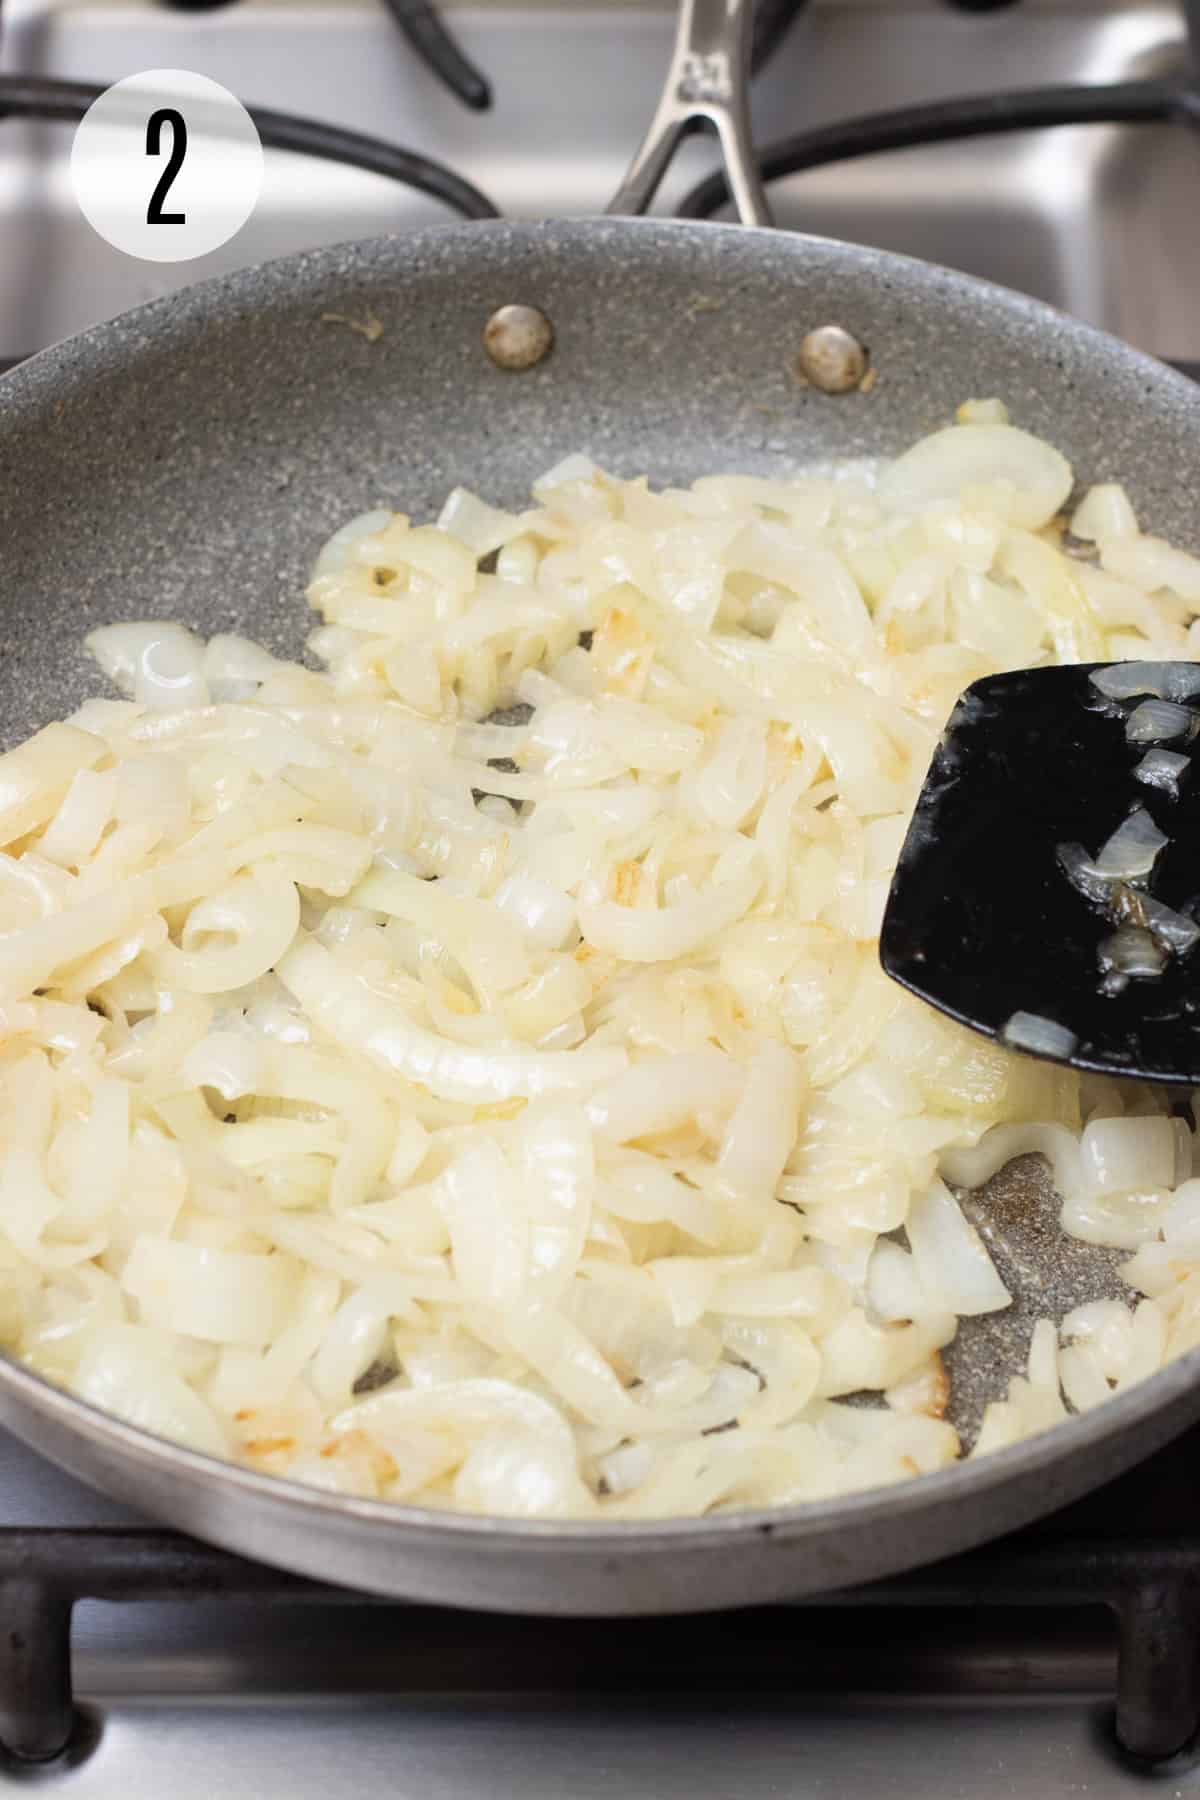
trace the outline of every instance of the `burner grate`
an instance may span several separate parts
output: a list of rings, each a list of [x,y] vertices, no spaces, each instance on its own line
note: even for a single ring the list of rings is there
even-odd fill
[[[1117,1619],[1117,1662],[1113,1750],[1142,1769],[1176,1769],[1191,1760],[1200,1722],[1200,1538],[1066,1539],[1049,1543],[1033,1538],[996,1546],[865,1587],[741,1615],[741,1620],[779,1618],[792,1610],[814,1608],[921,1609],[922,1613],[1003,1608],[1046,1609],[1055,1620],[1076,1609],[1106,1606]],[[164,1530],[10,1530],[0,1533],[0,1741],[13,1759],[43,1763],[64,1755],[78,1734],[71,1679],[71,1619],[75,1603],[92,1598],[109,1602],[229,1600],[271,1606],[304,1603],[397,1606],[279,1572]],[[723,1625],[718,1619],[682,1622],[689,1636],[705,1636]],[[678,1632],[679,1621],[644,1621],[640,1631]],[[628,1621],[606,1621],[600,1629],[628,1630]],[[547,1631],[570,1631],[570,1623],[554,1620]]]

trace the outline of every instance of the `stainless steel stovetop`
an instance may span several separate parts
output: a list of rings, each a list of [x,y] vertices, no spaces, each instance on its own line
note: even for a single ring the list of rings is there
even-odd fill
[[[0,1792],[37,1784],[80,1800],[310,1800],[383,1795],[395,1800],[853,1800],[880,1794],[900,1800],[1057,1800],[1200,1792],[1187,1754],[1145,1773],[1118,1752],[1114,1732],[1162,1748],[1195,1724],[1200,1543],[1191,1500],[1200,1463],[1200,1431],[1058,1518],[956,1562],[828,1602],[680,1620],[597,1621],[525,1620],[365,1601],[314,1588],[156,1530],[69,1480],[10,1439],[0,1439],[0,1734],[11,1739],[48,1707],[61,1678],[37,1637],[37,1581],[52,1602],[75,1590],[123,1597],[76,1604],[73,1664],[77,1725],[66,1756],[40,1769],[0,1756]]]
[[[447,20],[495,90],[492,111],[470,112],[442,88],[401,39],[381,0],[255,0],[182,12],[153,0],[0,0],[0,71],[108,82],[141,68],[185,67],[216,78],[249,102],[310,115],[414,147],[465,174],[510,215],[600,212],[648,122],[672,38],[672,0],[446,0]],[[1194,228],[1200,180],[1200,135],[1175,127],[1102,125],[952,143],[840,163],[774,186],[778,223],[904,251],[1026,289],[1165,357],[1200,358],[1200,235]],[[799,0],[799,17],[754,88],[754,137],[764,145],[792,131],[911,102],[1058,82],[1100,83],[1161,74],[1185,65],[1182,0],[1028,0],[993,11],[965,11],[938,0]],[[16,356],[184,282],[297,249],[446,217],[440,207],[381,178],[291,155],[271,155],[257,215],[229,245],[194,264],[153,266],[128,259],[95,236],[75,207],[66,170],[72,127],[11,121],[0,126],[0,356]],[[692,140],[662,197],[665,207],[715,161],[706,138]]]
[[[1197,1725],[1200,1537],[1191,1502],[1200,1465],[1200,1431],[1067,1515],[976,1556],[829,1604],[789,1606],[683,1621],[538,1622],[379,1604],[310,1588],[161,1533],[0,1436],[0,1743],[36,1742],[73,1688],[78,1715],[67,1755],[43,1766],[0,1752],[0,1791],[37,1787],[79,1800],[367,1800],[861,1800],[986,1800],[1200,1793],[1188,1752],[1148,1773],[1116,1748],[1117,1715],[1127,1742],[1170,1753]],[[642,131],[671,39],[670,11],[657,0],[570,0],[453,7],[453,29],[495,86],[494,111],[471,114],[433,82],[375,0],[248,0],[225,9],[173,11],[153,0],[0,0],[0,70],[106,81],[148,66],[184,66],[209,74],[254,101],[400,140],[459,169],[510,213],[598,211]],[[906,250],[1021,286],[1167,357],[1200,359],[1199,141],[1177,128],[1100,126],[915,150],[811,172],[774,190],[779,222]],[[1153,0],[1035,0],[995,13],[956,12],[941,0],[812,0],[755,89],[758,140],[884,106],[1031,82],[1116,80],[1171,71],[1185,54],[1180,8]],[[75,212],[66,176],[69,126],[0,124],[0,364],[178,283],[292,249],[435,218],[437,207],[380,178],[284,155],[272,156],[259,214],[229,247],[187,268],[136,264],[100,242]],[[696,142],[666,202],[712,163]]]

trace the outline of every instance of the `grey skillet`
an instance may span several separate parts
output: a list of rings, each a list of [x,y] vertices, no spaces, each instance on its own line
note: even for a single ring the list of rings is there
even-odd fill
[[[1020,424],[1053,438],[1087,481],[1121,474],[1149,526],[1197,549],[1193,476],[1200,463],[1200,392],[1156,363],[1025,298],[904,258],[764,229],[607,219],[438,228],[298,256],[191,290],[92,330],[28,362],[0,387],[0,731],[8,744],[75,704],[92,683],[77,645],[87,628],[115,617],[176,616],[207,632],[235,627],[295,651],[307,626],[301,593],[313,549],[343,519],[384,498],[427,516],[456,481],[514,502],[538,470],[581,446],[615,470],[673,482],[718,469],[777,471],[819,458],[894,451],[948,419],[967,396],[1003,395]],[[847,1585],[946,1554],[1024,1523],[1114,1475],[1200,1415],[1200,1357],[1194,1353],[1107,1406],[1003,1453],[898,1487],[779,1512],[637,1526],[517,1524],[443,1515],[333,1496],[214,1462],[127,1427],[0,1358],[0,1420],[84,1479],[181,1528],[271,1563],[388,1594],[505,1610],[608,1615],[722,1608]],[[1032,1228],[1055,1210],[1044,1183],[1026,1173],[999,1182],[997,1256],[1020,1296],[1009,1312],[966,1325],[951,1357],[958,1419],[969,1429],[983,1397],[1023,1360],[1032,1318],[1116,1286],[1110,1260]],[[738,3],[686,7],[665,101],[618,204],[644,209],[680,116],[699,110],[720,126],[744,218],[760,224],[766,207],[741,155]],[[835,321],[869,347],[877,385],[834,398],[797,382],[793,362],[805,333]],[[503,305],[536,305],[554,326],[553,353],[520,374],[497,367],[481,345],[486,322]],[[361,318],[369,309],[385,327],[376,341],[322,320],[325,313]]]

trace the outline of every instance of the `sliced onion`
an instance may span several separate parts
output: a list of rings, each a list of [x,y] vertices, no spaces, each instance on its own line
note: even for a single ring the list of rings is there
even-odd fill
[[[344,1433],[361,1430],[402,1451],[408,1433],[422,1426],[451,1433],[464,1445],[502,1427],[532,1433],[536,1438],[571,1448],[570,1430],[558,1409],[547,1400],[509,1381],[465,1378],[421,1389],[393,1387],[352,1404],[332,1420],[334,1432]]]
[[[546,1297],[560,1296],[574,1281],[590,1227],[595,1183],[595,1165],[590,1125],[581,1107],[546,1102],[527,1109],[519,1123],[519,1167],[524,1210],[529,1222],[529,1278],[531,1289]]]
[[[673,1057],[641,1060],[595,1091],[586,1104],[587,1116],[594,1127],[615,1141],[623,1143],[672,1129],[703,1113],[719,1115],[731,1109],[742,1083],[741,1073],[733,1060],[712,1046]]]
[[[467,1302],[499,1307],[510,1306],[521,1297],[527,1278],[530,1252],[529,1221],[519,1195],[514,1172],[497,1144],[488,1138],[469,1145],[444,1173],[440,1184],[442,1209],[450,1234],[454,1273]]]
[[[723,1136],[717,1166],[723,1181],[742,1199],[761,1205],[771,1202],[800,1129],[802,1101],[806,1085],[803,1067],[797,1054],[783,1045],[772,1045],[761,1051],[751,1064],[746,1077],[745,1088]]]
[[[894,1241],[884,1238],[876,1243],[868,1265],[866,1292],[873,1315],[884,1324],[907,1323],[929,1311],[934,1304],[932,1293],[921,1281],[912,1254]]]
[[[276,966],[281,981],[336,1041],[367,1056],[378,1065],[426,1086],[442,1098],[478,1102],[589,1088],[620,1073],[629,1059],[621,1048],[588,1048],[555,1052],[479,1049],[452,1042],[413,1024],[398,1005],[373,992],[362,979],[346,971],[318,943],[300,940]]]
[[[542,1519],[585,1516],[595,1509],[591,1493],[580,1479],[574,1447],[551,1446],[538,1437],[526,1438],[512,1430],[489,1437],[469,1449],[455,1478],[454,1492],[457,1502],[473,1511]]]
[[[236,1253],[142,1235],[136,1239],[123,1275],[124,1286],[138,1302],[145,1322],[201,1340],[256,1348],[270,1342],[280,1328],[297,1293],[300,1266],[287,1256]]]
[[[229,1456],[230,1444],[218,1417],[182,1375],[164,1363],[160,1335],[136,1326],[111,1323],[93,1335],[76,1372],[72,1386],[82,1399],[147,1431],[215,1456]]]
[[[94,852],[110,819],[116,798],[117,774],[111,770],[100,773],[90,769],[81,769],[73,778],[62,803],[40,841],[40,854],[63,866],[80,865]]]
[[[692,954],[708,940],[743,916],[753,902],[761,885],[761,872],[756,868],[677,904],[650,909],[623,906],[611,901],[580,899],[579,924],[586,942],[632,963],[664,962]]]
[[[26,742],[0,756],[0,846],[7,845],[47,822],[55,815],[76,774],[95,767],[109,752],[103,738],[62,723],[54,723],[41,730]]]
[[[1058,451],[1019,428],[1003,424],[963,424],[936,432],[908,450],[886,469],[879,484],[880,501],[891,511],[917,512],[940,502],[958,500],[964,489],[986,487],[1004,492],[1006,513],[1013,523],[1032,531],[1046,524],[1062,507],[1070,492],[1073,478],[1070,465]]]
[[[229,1102],[256,1092],[261,1075],[261,1060],[258,1043],[243,1032],[223,1030],[208,1033],[188,1051],[181,1064],[180,1077],[187,1086],[212,1088]]]
[[[502,883],[493,897],[493,904],[517,923],[530,943],[542,949],[557,950],[570,940],[576,929],[576,908],[570,897],[549,883],[530,876],[511,876]]]
[[[218,993],[247,986],[271,970],[295,937],[300,918],[300,901],[294,882],[281,870],[265,862],[197,903],[191,910],[181,933],[182,948],[168,943],[152,954],[154,967],[163,984],[201,993]]]

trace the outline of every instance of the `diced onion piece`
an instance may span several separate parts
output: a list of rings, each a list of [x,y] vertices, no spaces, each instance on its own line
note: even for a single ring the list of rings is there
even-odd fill
[[[1012,1297],[999,1276],[983,1242],[944,1183],[935,1181],[911,1203],[906,1228],[917,1274],[936,1305],[962,1316],[974,1316],[1002,1309],[1011,1303]]]
[[[1093,1120],[1084,1129],[1081,1141],[1083,1179],[1095,1193],[1117,1195],[1139,1191],[1173,1187],[1176,1177],[1177,1150],[1172,1120],[1162,1117]]]
[[[1138,533],[1137,518],[1125,489],[1117,483],[1101,483],[1091,487],[1071,518],[1070,529],[1075,536],[1086,541],[1104,540],[1115,537],[1136,537]]]
[[[1096,870],[1102,877],[1124,880],[1136,879],[1151,872],[1158,855],[1169,840],[1156,826],[1149,813],[1143,807],[1136,807],[1101,848],[1096,858]]]
[[[1141,702],[1133,711],[1126,723],[1125,733],[1127,741],[1134,744],[1166,742],[1193,736],[1198,722],[1195,712],[1174,702],[1150,697]]]
[[[437,519],[438,528],[462,542],[478,556],[483,556],[499,548],[522,531],[522,522],[516,516],[493,507],[466,488],[456,487],[447,498]]]
[[[1107,906],[1112,899],[1117,876],[1103,874],[1081,844],[1064,842],[1056,847],[1056,859],[1067,878],[1078,891],[1091,901]]]
[[[934,1304],[930,1290],[923,1284],[911,1251],[884,1237],[876,1243],[868,1267],[866,1290],[873,1314],[884,1324],[907,1323],[929,1311]]]
[[[336,574],[350,563],[355,546],[364,539],[374,536],[386,529],[396,516],[390,509],[378,508],[358,515],[339,528],[325,543],[315,561],[312,572],[314,577]]]
[[[1124,927],[1101,941],[1097,952],[1101,968],[1121,977],[1152,979],[1160,977],[1167,963],[1167,954],[1163,947],[1149,931],[1138,927]]]
[[[1183,702],[1200,693],[1200,664],[1193,662],[1169,662],[1130,661],[1115,663],[1091,672],[1088,681],[1106,698],[1117,700],[1135,699],[1145,695],[1152,695],[1168,701]]]
[[[1156,939],[1165,944],[1176,954],[1184,954],[1192,948],[1200,937],[1200,925],[1190,918],[1168,907],[1153,896],[1138,892],[1130,910],[1145,923]]]
[[[1003,1041],[1010,1046],[1046,1058],[1060,1060],[1069,1058],[1078,1046],[1078,1035],[1067,1027],[1042,1015],[1020,1010],[1010,1016],[1002,1028],[1000,1035]]]
[[[1180,783],[1190,767],[1190,759],[1182,753],[1159,749],[1152,749],[1147,751],[1134,770],[1135,779],[1167,793],[1173,798],[1178,797]]]
[[[600,470],[591,458],[581,453],[571,453],[540,475],[532,484],[534,492],[540,498],[557,487],[576,482],[593,482],[600,474]]]

